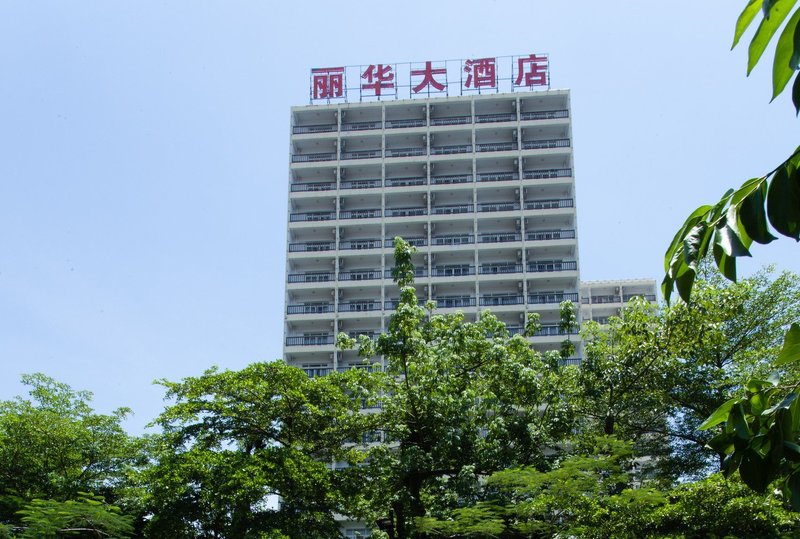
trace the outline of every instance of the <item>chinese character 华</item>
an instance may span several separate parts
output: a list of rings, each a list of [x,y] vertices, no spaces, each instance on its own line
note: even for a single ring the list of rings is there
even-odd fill
[[[548,60],[546,56],[538,57],[532,53],[529,57],[521,57],[517,59],[517,76],[514,83],[515,86],[524,86],[528,87],[535,86],[548,86],[547,78]],[[523,75],[524,77],[524,85],[523,82]],[[528,69],[526,72],[526,65]]]
[[[483,87],[496,88],[496,58],[482,58],[484,59],[466,60],[464,66],[464,72],[468,73],[464,88],[469,88],[478,89]]]
[[[383,89],[393,89],[395,86],[393,81],[394,77],[391,65],[377,64],[379,65],[369,65],[363,73],[361,78],[369,82],[362,85],[362,90],[367,90],[372,89],[375,96],[380,96]]]
[[[434,75],[446,75],[447,71],[446,68],[441,68],[433,69],[431,61],[427,61],[424,69],[415,70],[411,70],[411,77],[417,77],[422,76],[423,80],[417,85],[412,88],[414,93],[419,93],[424,87],[431,86],[439,91],[444,91],[446,84],[441,83],[435,79]]]
[[[312,69],[312,77],[313,99],[339,98],[344,96],[344,85],[343,81],[344,75],[344,67],[338,67],[336,68],[326,68]]]

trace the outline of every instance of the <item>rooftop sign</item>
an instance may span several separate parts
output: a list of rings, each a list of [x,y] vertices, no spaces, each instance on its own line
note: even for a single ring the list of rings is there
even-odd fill
[[[409,99],[439,96],[524,91],[550,88],[549,61],[547,54],[530,54],[526,56],[512,56],[400,63],[384,63],[356,66],[313,68],[310,75],[310,100],[312,104],[356,101],[369,101],[387,99]]]

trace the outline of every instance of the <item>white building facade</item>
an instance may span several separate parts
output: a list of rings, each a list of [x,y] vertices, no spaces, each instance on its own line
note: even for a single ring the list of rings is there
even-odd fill
[[[391,276],[394,237],[399,235],[417,247],[415,284],[420,301],[436,300],[438,312],[463,311],[469,320],[490,309],[514,333],[522,330],[529,312],[539,312],[543,326],[533,342],[540,350],[557,349],[565,336],[558,333],[559,303],[567,299],[579,304],[580,290],[569,93],[563,90],[314,105],[293,107],[289,193],[284,358],[313,377],[362,364],[353,351],[337,351],[334,344],[337,333],[376,335],[384,330],[400,296]]]

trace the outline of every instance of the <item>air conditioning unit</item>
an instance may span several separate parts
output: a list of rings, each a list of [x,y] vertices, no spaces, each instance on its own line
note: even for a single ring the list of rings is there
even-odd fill
[[[336,322],[332,321],[330,323],[330,328],[333,329],[335,328],[335,323]]]
[[[334,353],[330,353],[329,356],[330,361],[333,361],[334,359]]]
[[[513,160],[513,165],[515,168],[518,167],[518,160],[516,159]],[[516,136],[515,137],[516,139]]]
[[[518,218],[515,222],[516,229],[519,230],[521,225],[521,223],[519,219]]]
[[[517,250],[517,258],[519,261],[522,257],[522,252],[521,250]]]
[[[620,292],[620,287],[615,287],[615,294],[619,294]]]
[[[346,145],[346,141],[345,140],[341,140],[340,146],[343,151]]]
[[[521,191],[517,188],[516,190],[515,188],[515,196],[519,196],[520,192]]]
[[[423,171],[426,172],[427,172],[428,167],[427,164],[423,164],[422,167]]]
[[[344,119],[346,115],[346,111],[342,110],[341,113],[341,118]]]
[[[422,140],[424,144],[427,140],[427,136],[426,135],[422,135]]]
[[[428,295],[429,288],[427,285],[423,287],[424,294]]]
[[[525,318],[525,313],[519,313],[519,320],[522,322],[524,322]]]
[[[518,290],[522,290],[523,288],[523,284],[520,280],[518,283]]]

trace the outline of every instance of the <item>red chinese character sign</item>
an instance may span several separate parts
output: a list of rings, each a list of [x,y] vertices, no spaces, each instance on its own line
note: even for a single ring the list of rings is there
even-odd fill
[[[312,69],[312,101],[327,100],[342,98],[346,98],[345,91],[345,82],[344,78],[345,72],[345,67],[338,67],[334,68],[322,68]]]
[[[466,75],[466,79],[463,84],[463,90],[477,90],[479,91],[483,88],[492,88],[497,89],[497,81],[496,58],[483,58],[481,59],[473,59],[465,61],[463,70]]]
[[[434,69],[432,61],[426,61],[423,68],[416,68],[412,65],[410,72],[410,83],[412,95],[417,94],[424,91],[425,95],[437,94],[446,92],[447,84],[447,70],[445,64],[438,65]]]
[[[362,82],[361,87],[361,97],[367,97],[396,96],[396,92],[395,75],[393,71],[393,66],[389,64],[379,64],[375,65],[368,65],[361,75]]]
[[[517,57],[513,59],[516,61],[511,64],[515,74],[513,83],[514,87],[549,86],[548,67],[548,57],[543,55],[539,56],[532,54],[526,57]]]

